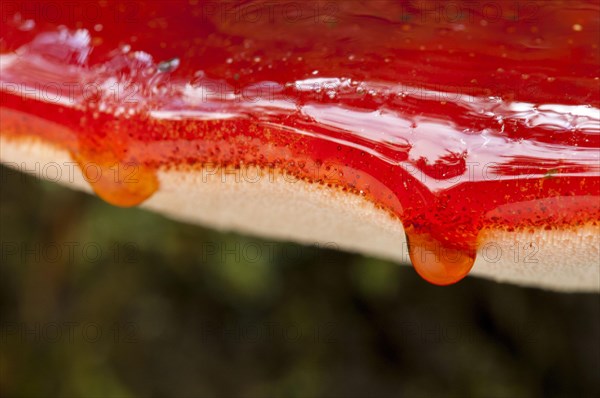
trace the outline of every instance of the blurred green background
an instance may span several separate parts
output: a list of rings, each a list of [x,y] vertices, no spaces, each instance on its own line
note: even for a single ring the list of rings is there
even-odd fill
[[[2,252],[0,274],[1,319],[0,392],[1,397],[427,397],[547,397],[600,396],[600,295],[562,294],[468,278],[455,286],[439,288],[422,281],[410,267],[317,247],[273,242],[178,223],[144,210],[115,208],[91,196],[3,169],[0,196]]]

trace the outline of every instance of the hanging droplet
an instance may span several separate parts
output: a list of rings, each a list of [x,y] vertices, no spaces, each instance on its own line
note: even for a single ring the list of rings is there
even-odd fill
[[[150,197],[153,193],[157,191],[159,184],[155,171],[139,164],[122,162],[111,156],[73,154],[73,157],[78,163],[86,181],[90,184],[95,193],[102,199],[111,204],[122,207],[132,207],[140,204]]]
[[[406,233],[410,258],[415,269],[420,276],[429,282],[438,285],[448,285],[456,283],[465,277],[471,269],[475,260],[475,250],[464,250],[452,248],[444,246],[437,240],[426,234],[411,231]]]

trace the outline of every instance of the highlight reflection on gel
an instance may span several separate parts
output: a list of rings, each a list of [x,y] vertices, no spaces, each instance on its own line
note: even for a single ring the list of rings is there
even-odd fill
[[[2,26],[1,62],[2,103],[1,134],[9,137],[34,136],[69,150],[98,195],[114,205],[135,206],[158,190],[157,169],[185,165],[256,166],[279,169],[299,178],[356,193],[401,219],[407,234],[411,260],[422,277],[443,286],[466,276],[474,261],[481,229],[568,228],[600,220],[600,105],[597,38],[598,20],[577,1],[567,11],[552,3],[540,8],[535,31],[529,21],[502,19],[493,23],[467,25],[445,20],[393,21],[395,2],[380,8],[374,4],[340,2],[335,27],[309,19],[292,24],[280,20],[225,24],[216,16],[199,15],[191,4],[181,9],[164,2],[151,2],[140,9],[142,22],[160,14],[168,24],[140,24],[128,29],[104,12],[94,25],[28,20],[14,12]]]

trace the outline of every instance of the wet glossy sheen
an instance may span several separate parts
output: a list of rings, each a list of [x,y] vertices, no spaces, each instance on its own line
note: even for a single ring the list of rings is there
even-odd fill
[[[112,203],[129,207],[144,201],[159,187],[154,171],[160,167],[257,165],[311,181],[331,185],[363,196],[402,219],[408,237],[411,259],[421,275],[435,284],[452,284],[466,275],[473,264],[480,229],[568,228],[600,220],[600,115],[599,8],[596,2],[498,2],[495,10],[472,2],[458,3],[462,16],[443,2],[308,2],[294,11],[288,3],[247,3],[239,8],[200,2],[174,8],[169,2],[127,3],[127,7],[100,2],[94,13],[65,1],[61,16],[50,18],[43,12],[44,2],[33,8],[15,6],[2,18],[1,133],[6,136],[37,136],[69,149],[100,196]]]

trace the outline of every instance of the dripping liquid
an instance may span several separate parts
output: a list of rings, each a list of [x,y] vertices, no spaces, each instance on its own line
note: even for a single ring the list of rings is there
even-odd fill
[[[431,283],[442,286],[455,283],[464,278],[469,272],[474,265],[476,254],[475,248],[468,248],[458,249],[446,247],[426,233],[417,233],[409,229],[406,232],[406,237],[410,259],[417,273],[424,279]]]
[[[474,265],[478,234],[483,229],[520,230],[570,228],[600,221],[600,182],[599,171],[600,127],[598,77],[590,73],[599,64],[598,53],[564,39],[579,34],[577,43],[594,42],[592,14],[573,6],[573,15],[551,8],[538,21],[549,29],[546,40],[552,45],[534,47],[528,53],[532,63],[544,66],[535,71],[523,71],[523,52],[505,44],[509,21],[464,31],[442,22],[412,26],[410,41],[404,29],[390,29],[383,16],[339,27],[293,25],[260,27],[254,24],[225,26],[198,23],[192,10],[177,11],[156,1],[139,11],[178,20],[168,32],[158,32],[140,25],[134,51],[123,45],[122,33],[112,20],[100,21],[105,28],[99,41],[80,32],[55,25],[25,34],[10,24],[3,24],[0,131],[6,139],[37,138],[68,151],[98,196],[117,206],[136,206],[150,197],[159,188],[158,169],[182,167],[259,167],[357,194],[398,218],[405,228],[410,258],[418,273],[433,284],[446,285],[462,279]],[[556,30],[555,15],[587,22],[581,32]],[[341,14],[353,18],[378,11],[363,5],[363,13],[340,2]],[[529,43],[531,30],[516,31],[511,43]],[[71,86],[78,81],[67,102],[52,89]],[[579,50],[585,63],[575,70],[569,56]],[[116,98],[106,86],[135,88]],[[295,47],[292,55],[273,33],[273,29]],[[195,29],[205,40],[189,45],[189,32]],[[167,34],[171,46],[157,47],[155,37]],[[534,84],[535,90],[516,90],[523,83],[518,78]],[[84,92],[85,84],[98,88],[94,95]],[[416,67],[424,66],[415,80]]]
[[[125,163],[113,156],[105,154],[86,155],[81,153],[72,153],[71,157],[76,160],[85,179],[90,185],[98,196],[107,202],[120,207],[129,207],[138,205],[142,203],[156,192],[159,186],[155,170],[133,162]]]

